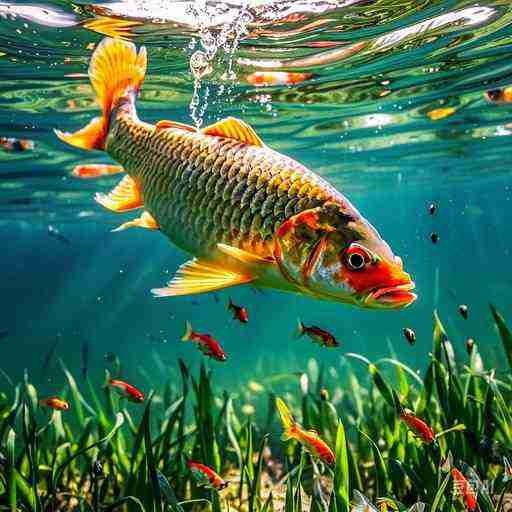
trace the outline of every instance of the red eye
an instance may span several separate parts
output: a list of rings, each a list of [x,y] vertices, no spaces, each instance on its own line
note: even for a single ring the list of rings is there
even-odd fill
[[[361,270],[371,261],[371,256],[361,247],[357,245],[352,245],[346,250],[345,257],[346,262],[349,268],[354,271]]]

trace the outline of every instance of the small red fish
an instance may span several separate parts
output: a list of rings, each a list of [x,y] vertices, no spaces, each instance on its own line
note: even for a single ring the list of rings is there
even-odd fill
[[[57,410],[65,411],[70,409],[70,406],[68,402],[59,398],[60,397],[48,397],[50,398],[41,399],[39,402],[40,405],[48,407],[52,409]]]
[[[400,413],[400,418],[413,432],[417,436],[424,442],[428,444],[434,442],[435,438],[435,433],[427,423],[419,418],[411,410],[405,409]]]
[[[116,380],[109,377],[108,380],[108,385],[112,387],[119,395],[127,399],[128,401],[136,403],[140,403],[144,402],[144,394],[139,390],[133,386],[121,380]]]
[[[233,303],[231,298],[229,298],[228,310],[230,310],[233,314],[233,318],[237,320],[242,323],[248,323],[249,320],[247,308],[242,306],[239,306]]]
[[[123,167],[117,165],[103,164],[84,164],[84,165],[76,165],[71,173],[71,175],[77,178],[86,179],[95,178],[103,176],[108,176],[124,172]]]
[[[290,72],[278,71],[258,71],[247,75],[246,79],[251,85],[259,86],[293,85],[300,83],[312,77],[311,73]]]
[[[484,94],[485,97],[489,102],[499,104],[503,104],[512,102],[512,88],[511,86],[499,89],[495,89],[487,91]]]
[[[323,347],[338,347],[339,344],[334,336],[330,333],[316,326],[305,326],[299,318],[298,320],[298,336],[300,337],[305,334],[309,336],[313,341]]]
[[[455,468],[451,468],[451,474],[454,480],[454,492],[458,495],[462,496],[468,510],[472,511],[476,509],[477,503],[477,497],[475,491],[469,482],[459,470]]]
[[[227,356],[218,341],[208,334],[202,334],[194,332],[191,323],[187,321],[186,327],[186,331],[184,335],[181,339],[183,341],[191,340],[197,343],[199,349],[207,356],[220,361],[226,361]]]
[[[21,139],[5,137],[0,137],[0,146],[6,151],[21,152],[34,149],[34,142],[28,139]]]
[[[187,465],[194,475],[199,481],[206,481],[212,487],[218,490],[224,489],[229,483],[221,478],[214,470],[207,466],[203,464],[196,462],[192,461],[188,461]]]
[[[282,399],[276,398],[276,405],[283,425],[284,431],[282,438],[283,440],[294,439],[303,445],[313,456],[318,458],[327,464],[331,466],[335,465],[336,459],[335,455],[332,450],[316,431],[312,430],[306,430],[294,420],[288,408]]]

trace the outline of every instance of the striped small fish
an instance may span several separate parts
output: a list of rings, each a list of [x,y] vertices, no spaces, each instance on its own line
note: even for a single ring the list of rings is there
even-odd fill
[[[246,283],[304,294],[321,299],[377,308],[401,308],[415,301],[414,284],[402,267],[402,263],[374,229],[341,193],[319,176],[296,161],[269,148],[249,125],[239,119],[227,118],[200,130],[185,124],[163,120],[154,125],[139,120],[135,108],[135,100],[145,76],[147,59],[144,46],[138,52],[131,42],[107,38],[98,45],[91,59],[88,73],[103,114],[75,133],[55,132],[61,140],[80,148],[104,150],[121,165],[116,170],[127,174],[108,195],[96,194],[96,201],[111,211],[122,212],[142,208],[140,217],[119,226],[118,230],[135,227],[159,230],[177,246],[195,256],[180,267],[166,287],[153,290],[155,296],[174,296],[208,292]]]

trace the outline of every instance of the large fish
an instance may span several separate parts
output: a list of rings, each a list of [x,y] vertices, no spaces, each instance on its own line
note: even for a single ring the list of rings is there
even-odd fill
[[[142,216],[120,227],[136,226],[160,230],[177,246],[195,256],[180,267],[166,287],[153,290],[155,296],[172,296],[202,293],[247,283],[305,294],[316,298],[374,308],[400,308],[411,304],[416,298],[410,276],[403,269],[401,259],[394,254],[375,229],[341,193],[319,176],[296,161],[269,148],[248,124],[238,119],[228,118],[200,130],[188,125],[164,120],[152,125],[139,120],[135,107],[135,100],[145,76],[147,61],[145,48],[136,49],[131,42],[107,38],[98,45],[91,59],[88,73],[103,114],[75,133],[56,132],[61,140],[79,148],[104,150],[121,165],[126,175],[108,195],[96,194],[96,200],[109,210],[120,213],[143,207]]]

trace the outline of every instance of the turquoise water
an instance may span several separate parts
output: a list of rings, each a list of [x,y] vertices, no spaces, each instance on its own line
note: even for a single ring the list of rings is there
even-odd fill
[[[64,382],[55,362],[59,356],[78,374],[82,344],[89,342],[89,373],[101,379],[107,351],[120,355],[127,380],[149,387],[168,377],[166,363],[177,370],[176,357],[197,365],[203,358],[193,345],[178,342],[189,319],[198,331],[211,333],[222,342],[229,358],[227,363],[208,362],[224,386],[304,370],[310,357],[338,369],[345,352],[358,352],[372,359],[387,356],[391,344],[401,359],[416,368],[424,365],[431,343],[432,311],[437,308],[459,352],[468,336],[478,339],[491,367],[503,357],[486,303],[495,302],[507,318],[512,316],[510,255],[512,106],[487,102],[483,93],[512,84],[512,12],[508,2],[444,1],[421,2],[392,1],[333,1],[230,4],[170,2],[121,2],[99,5],[61,1],[0,3],[0,136],[34,140],[33,151],[0,151],[0,237],[3,242],[0,262],[3,296],[0,323],[2,354],[0,367],[18,379],[25,368],[50,392]],[[269,146],[304,163],[336,185],[378,229],[415,279],[419,298],[407,311],[370,311],[272,291],[256,292],[248,287],[198,297],[154,299],[148,290],[162,286],[186,257],[158,233],[134,229],[115,234],[109,231],[132,216],[106,213],[93,199],[95,191],[108,192],[120,178],[76,180],[69,173],[77,163],[110,162],[105,154],[66,147],[53,135],[53,128],[77,129],[97,113],[85,73],[92,50],[105,34],[124,36],[148,47],[149,71],[138,105],[140,117],[149,122],[165,119],[206,124],[230,114],[248,121]],[[329,351],[295,336],[297,317],[330,330],[341,342],[341,348]],[[247,76],[258,70],[286,70],[312,74],[300,84],[260,87],[247,83]],[[188,63],[195,51],[205,52],[212,73],[195,81]],[[244,326],[232,321],[226,307],[229,296],[249,309],[250,323]],[[403,327],[413,327],[418,337],[413,347],[402,336]],[[42,365],[56,339],[58,344],[47,370]],[[458,313],[459,303],[470,306],[467,321]],[[450,108],[440,120],[430,112]],[[438,244],[431,243],[432,231],[440,235]],[[427,211],[432,202],[438,207],[434,216]]]

